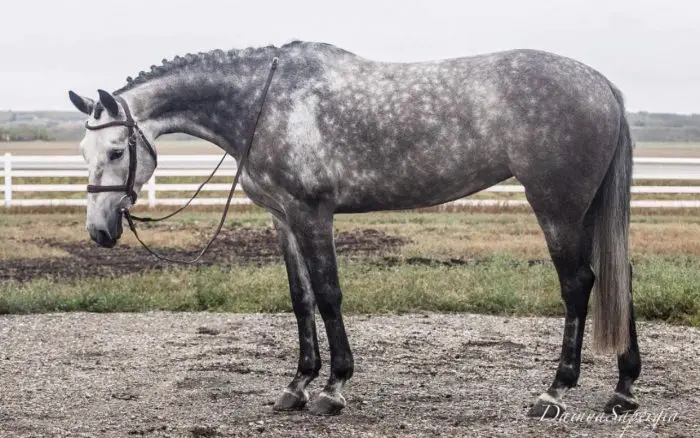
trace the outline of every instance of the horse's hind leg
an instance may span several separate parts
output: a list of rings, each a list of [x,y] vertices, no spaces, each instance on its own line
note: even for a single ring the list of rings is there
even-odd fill
[[[279,411],[303,409],[309,398],[306,389],[307,385],[318,376],[321,365],[314,315],[315,311],[315,300],[309,278],[308,270],[300,251],[297,241],[287,224],[277,219],[273,219],[286,265],[293,308],[297,321],[299,340],[299,358],[297,372],[294,378],[275,403],[273,409]]]
[[[604,410],[607,413],[612,413],[621,414],[627,412],[634,412],[639,406],[638,402],[632,391],[632,386],[634,382],[639,377],[641,370],[641,360],[637,340],[635,317],[633,304],[630,296],[630,314],[629,329],[630,343],[627,351],[623,354],[618,356],[619,379],[613,395],[606,404]],[[632,269],[630,265],[630,282],[632,277],[631,273]],[[632,290],[630,283],[630,292]]]
[[[537,400],[530,410],[528,415],[539,417],[555,417],[565,409],[561,398],[567,390],[577,384],[580,372],[581,352],[588,303],[595,276],[590,265],[593,238],[592,234],[593,228],[589,215],[583,220],[558,219],[538,214],[538,219],[545,235],[550,253],[559,278],[566,314],[562,348],[557,371],[553,383]]]

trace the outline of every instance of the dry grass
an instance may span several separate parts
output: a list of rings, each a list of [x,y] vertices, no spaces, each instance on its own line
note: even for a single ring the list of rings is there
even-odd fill
[[[528,258],[538,258],[547,252],[541,232],[533,215],[529,214],[453,213],[430,214],[424,213],[378,213],[369,215],[372,219],[368,220],[361,216],[342,215],[336,222],[337,229],[348,229],[372,227],[390,234],[399,235],[412,241],[402,249],[403,255],[410,256],[469,258],[478,255],[508,253]]]
[[[184,230],[180,229],[174,230],[162,227],[152,228],[146,228],[140,227],[139,232],[142,239],[150,245],[158,247],[164,247],[181,248],[197,246],[204,244],[203,238],[189,230]],[[135,247],[140,245],[131,232],[127,229],[125,230],[121,241],[125,244]]]
[[[0,260],[27,258],[41,258],[62,257],[69,254],[50,245],[48,242],[73,243],[90,241],[84,225],[86,215],[78,213],[46,215],[29,215],[25,214],[7,215],[0,215],[0,234],[3,244],[0,250]],[[178,248],[196,246],[202,244],[203,237],[192,231],[199,229],[208,229],[213,225],[214,215],[211,215],[211,220],[191,220],[187,227],[180,226],[172,227],[168,225],[158,226],[145,226],[139,225],[139,232],[143,239],[151,245]],[[134,246],[139,245],[129,230],[125,228],[122,243]]]
[[[3,242],[1,247],[0,245],[0,261],[24,258],[36,259],[41,258],[56,258],[69,256],[71,255],[61,249],[22,240],[7,239],[3,230]]]
[[[506,212],[472,212],[445,213],[392,212],[337,216],[336,229],[343,230],[373,228],[410,239],[411,243],[401,249],[401,255],[434,257],[465,258],[506,253],[520,258],[531,259],[548,258],[544,237],[533,214]],[[20,257],[51,257],[63,255],[61,251],[36,245],[36,238],[46,238],[61,242],[76,242],[89,240],[84,227],[84,211],[70,213],[41,215],[21,213],[0,215],[0,232],[4,243],[0,258],[4,259]],[[677,255],[700,256],[700,217],[689,215],[661,216],[634,215],[632,221],[631,247],[633,256],[648,255]],[[215,225],[219,217],[217,213],[200,212],[195,209],[158,227],[139,226],[144,240],[157,246],[182,247],[197,246]],[[257,208],[252,212],[232,212],[228,219],[229,227],[235,224],[249,227],[272,226],[268,215]],[[126,229],[122,242],[133,245],[139,245]],[[158,216],[162,211],[152,214]]]
[[[689,221],[676,220],[666,221],[658,223],[634,223],[631,229],[631,233],[632,255],[636,256],[652,254],[657,255],[685,255],[700,256],[700,225],[697,220],[688,217]]]
[[[700,180],[656,180],[640,179],[636,179],[632,182],[634,186],[696,186],[700,185]]]
[[[31,141],[29,142],[0,142],[0,155],[7,152],[18,155],[78,155],[79,141],[71,142],[53,142]],[[159,154],[166,155],[192,155],[215,154],[221,154],[222,150],[216,146],[208,142],[199,140],[185,141],[160,140],[155,143]]]
[[[637,142],[634,152],[634,155],[640,157],[684,157],[691,158],[700,157],[700,142]]]
[[[361,228],[369,226],[411,239],[413,243],[402,249],[408,255],[459,257],[481,256],[505,253],[522,258],[533,259],[549,258],[543,234],[533,214],[504,213],[500,214],[484,213],[446,213],[438,215],[411,213],[404,213],[405,217],[402,221],[391,221],[399,216],[395,213],[380,214],[372,214],[373,218],[369,223],[362,219],[355,219],[349,215],[340,217],[335,226],[341,229]],[[700,219],[694,215],[676,216],[633,216],[631,231],[631,244],[632,256],[651,255],[677,255],[700,256]]]
[[[85,219],[84,215],[72,214],[74,215],[49,215],[41,216],[19,215],[0,215],[0,228],[3,240],[14,240],[22,242],[33,241],[37,239],[52,239],[58,241],[65,242],[78,241],[85,233]]]

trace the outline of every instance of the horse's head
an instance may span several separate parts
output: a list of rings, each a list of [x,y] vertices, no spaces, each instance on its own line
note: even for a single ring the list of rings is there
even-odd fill
[[[88,115],[85,136],[80,144],[80,150],[88,166],[89,176],[86,228],[93,240],[103,247],[113,247],[121,236],[123,230],[122,223],[122,211],[135,203],[137,194],[153,173],[157,164],[155,150],[152,146],[152,138],[140,129],[125,99],[99,89],[99,100],[95,101],[81,96],[71,91],[68,96],[78,110]]]

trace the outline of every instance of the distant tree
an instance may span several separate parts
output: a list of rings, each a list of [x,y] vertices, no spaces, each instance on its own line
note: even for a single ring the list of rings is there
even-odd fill
[[[53,138],[43,126],[23,125],[16,125],[9,127],[0,127],[0,141],[51,141]]]

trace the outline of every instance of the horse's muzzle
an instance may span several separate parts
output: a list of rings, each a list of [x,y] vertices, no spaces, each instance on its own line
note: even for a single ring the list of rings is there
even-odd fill
[[[103,230],[98,230],[94,232],[90,232],[90,235],[93,241],[94,241],[102,247],[111,248],[115,246],[118,241],[110,235],[107,231]]]
[[[110,221],[109,225],[105,227],[99,226],[88,226],[88,232],[92,240],[102,247],[111,248],[115,246],[122,234],[123,230],[121,219],[121,214],[116,221]]]

